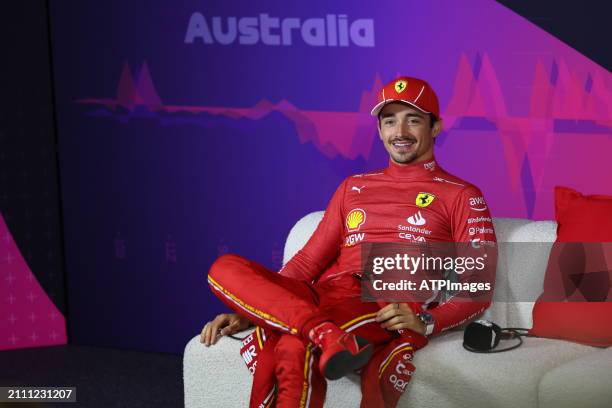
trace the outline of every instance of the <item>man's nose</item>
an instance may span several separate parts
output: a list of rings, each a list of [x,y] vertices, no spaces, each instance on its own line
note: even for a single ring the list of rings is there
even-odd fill
[[[395,136],[398,137],[403,137],[412,136],[412,134],[409,127],[407,122],[405,121],[399,121],[395,129]]]

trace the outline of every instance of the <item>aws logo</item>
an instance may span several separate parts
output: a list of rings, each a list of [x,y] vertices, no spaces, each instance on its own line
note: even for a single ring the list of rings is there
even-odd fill
[[[480,197],[470,197],[469,200],[469,205],[471,210],[478,211],[484,211],[488,208],[483,197],[479,196]]]
[[[357,208],[359,209],[354,209],[349,212],[346,218],[346,225],[349,232],[357,231],[366,221],[366,213],[364,210]]]

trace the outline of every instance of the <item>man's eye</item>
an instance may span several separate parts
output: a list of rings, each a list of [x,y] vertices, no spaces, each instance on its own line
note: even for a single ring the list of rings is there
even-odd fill
[[[386,120],[382,123],[385,125],[389,126],[394,124],[394,121],[392,120]]]

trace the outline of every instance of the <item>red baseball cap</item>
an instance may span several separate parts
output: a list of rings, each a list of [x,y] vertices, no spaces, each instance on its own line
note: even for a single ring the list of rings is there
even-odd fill
[[[426,114],[430,113],[439,118],[439,105],[437,96],[431,87],[426,81],[416,78],[402,76],[393,80],[385,85],[378,95],[378,101],[371,112],[371,116],[377,116],[384,106],[389,103],[396,102],[401,102],[412,106]]]

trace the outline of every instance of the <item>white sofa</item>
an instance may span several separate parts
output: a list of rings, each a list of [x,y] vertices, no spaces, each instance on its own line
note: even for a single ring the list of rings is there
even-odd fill
[[[462,346],[463,332],[453,331],[432,338],[428,346],[416,353],[414,362],[417,370],[398,406],[403,407],[473,407],[537,407],[541,408],[612,407],[612,348],[601,349],[558,340],[527,338],[522,347],[508,352],[493,354],[477,354],[466,351]],[[557,235],[555,222],[499,218],[494,221],[499,242],[549,243],[545,244],[501,246],[497,273],[496,296],[507,301],[494,303],[486,312],[484,317],[494,321],[503,327],[532,327],[531,312],[534,302],[521,302],[527,292],[541,291],[549,250]],[[184,378],[185,404],[187,408],[230,407],[248,407],[251,377],[239,354],[239,342],[229,338],[222,338],[217,345],[207,348],[201,344],[197,335],[187,344],[184,354]],[[361,395],[357,376],[351,376],[329,383],[325,407],[358,407]],[[315,212],[301,219],[292,229],[285,245],[284,263],[302,247],[322,217],[323,212]]]

